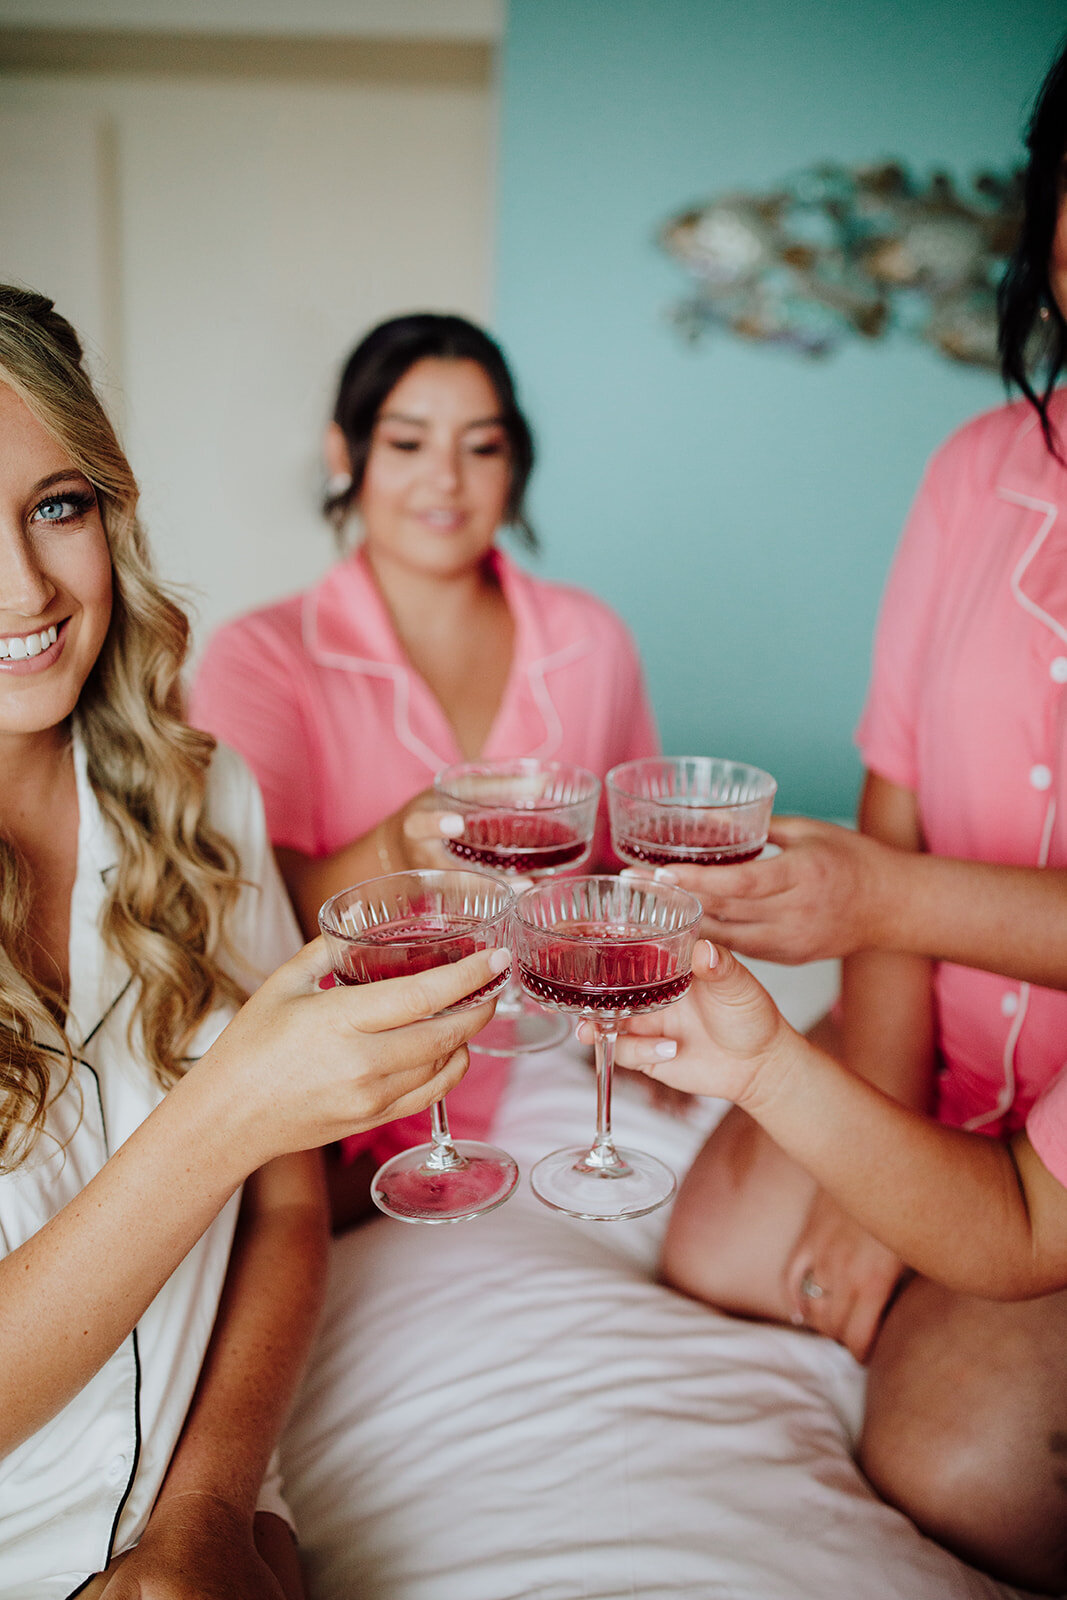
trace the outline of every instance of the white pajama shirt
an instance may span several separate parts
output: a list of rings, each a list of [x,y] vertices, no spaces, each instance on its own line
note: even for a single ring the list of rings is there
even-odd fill
[[[64,1600],[142,1535],[190,1404],[211,1333],[228,1262],[240,1198],[234,1195],[161,1289],[132,1333],[83,1389],[54,1418],[0,1461],[0,1600]],[[118,850],[86,778],[84,749],[76,736],[74,749],[79,807],[78,862],[71,906],[68,1036],[75,1059],[74,1077],[52,1105],[31,1155],[12,1172],[0,1174],[0,1255],[13,1252],[81,1190],[160,1102],[164,1092],[126,1036],[138,986],[122,962],[105,948],[98,926]],[[209,775],[207,812],[213,825],[235,844],[244,886],[229,927],[238,980],[250,990],[299,948],[300,937],[267,840],[259,792],[239,757],[220,746]],[[234,1012],[220,1005],[201,1025],[189,1051],[190,1062],[206,1051]],[[132,1215],[115,1234],[116,1252],[138,1227]],[[276,1491],[267,1490],[262,1508],[284,1511]],[[182,1205],[182,1195],[160,1193],[155,1203]]]

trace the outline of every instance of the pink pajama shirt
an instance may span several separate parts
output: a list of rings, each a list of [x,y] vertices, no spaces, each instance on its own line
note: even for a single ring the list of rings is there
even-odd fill
[[[976,418],[951,437],[929,466],[892,569],[877,629],[871,690],[856,739],[869,770],[915,792],[927,848],[943,857],[1067,869],[1067,471],[1047,450],[1033,408],[1021,402]],[[998,1135],[1024,1126],[1031,1106],[1067,1062],[1067,994],[941,961],[934,977],[941,1070],[937,1115],[947,1123]],[[1052,401],[1053,416],[1067,429],[1067,393],[1061,391]]]
[[[437,770],[464,757],[441,706],[406,658],[366,561],[357,549],[312,589],[220,627],[207,647],[191,694],[190,719],[242,753],[260,783],[273,844],[320,858],[349,843],[432,785]],[[658,739],[635,646],[625,625],[605,604],[581,590],[535,578],[497,550],[492,557],[515,627],[513,663],[498,713],[480,756],[487,761],[528,757],[576,762],[601,776],[617,762],[658,753]],[[456,1137],[484,1138],[506,1082],[507,1063],[478,1056],[463,1082],[448,1097],[450,1123]],[[427,1112],[345,1142],[349,1154],[368,1146],[382,1159],[427,1137],[430,1117]],[[589,871],[612,863],[603,817]]]

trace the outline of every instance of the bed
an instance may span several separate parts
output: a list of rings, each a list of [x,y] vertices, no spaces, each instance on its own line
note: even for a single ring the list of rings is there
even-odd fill
[[[381,1218],[334,1242],[328,1305],[306,1383],[283,1444],[286,1489],[299,1525],[314,1600],[661,1600],[680,1595],[715,1600],[1001,1600],[1018,1594],[959,1563],[872,1495],[850,1457],[863,1403],[863,1372],[841,1348],[801,1331],[748,1324],[713,1312],[656,1284],[652,1273],[668,1212],[618,1224],[583,1224],[544,1209],[524,1182],[514,1197],[496,1213],[453,1227],[418,1227]],[[541,1153],[590,1136],[594,1111],[593,1079],[582,1052],[570,1045],[517,1063],[492,1135],[528,1170]],[[683,1172],[722,1107],[704,1102],[686,1119],[651,1108],[643,1084],[619,1083],[616,1130]],[[832,963],[791,970],[753,964],[792,1021],[806,1027],[824,1008],[837,982]]]

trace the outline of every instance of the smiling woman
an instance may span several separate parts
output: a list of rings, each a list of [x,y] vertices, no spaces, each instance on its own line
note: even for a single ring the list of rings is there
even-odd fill
[[[318,990],[329,964],[320,944],[293,958],[299,939],[267,841],[258,794],[242,763],[182,722],[180,684],[188,621],[153,577],[136,511],[137,483],[83,370],[77,336],[44,296],[0,285],[0,1238],[0,1600],[171,1593],[244,1600],[304,1594],[288,1517],[270,1462],[311,1336],[325,1268],[325,1205],[315,1147],[424,1107],[456,1083],[466,1064],[465,1040],[491,1017],[491,1004],[439,1017],[500,972],[498,951],[388,984]],[[307,1050],[314,1064],[295,1081],[289,1063]]]
[[[499,761],[528,756],[577,764],[602,776],[616,762],[656,752],[657,738],[637,655],[628,631],[609,609],[586,592],[534,579],[497,548],[502,527],[535,546],[523,503],[534,450],[505,359],[489,335],[461,318],[426,313],[395,318],[370,332],[346,363],[324,446],[331,487],[324,510],[339,531],[352,523],[360,533],[355,547],[316,588],[223,627],[208,646],[192,694],[191,717],[243,753],[259,780],[277,858],[304,927],[310,934],[319,905],[347,885],[394,871],[455,865],[442,840],[462,825],[434,800],[431,785],[438,770],[464,759]],[[505,1083],[503,1069],[479,1062],[477,1072],[449,1102],[454,1134],[482,1140]],[[374,1163],[424,1139],[423,1120],[382,1132],[371,1161],[338,1194],[338,1219],[358,1214]],[[610,861],[606,827],[601,826],[596,865]]]

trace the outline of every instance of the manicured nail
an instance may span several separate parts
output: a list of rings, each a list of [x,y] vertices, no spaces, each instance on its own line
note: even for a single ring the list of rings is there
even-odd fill
[[[439,828],[441,833],[449,837],[457,838],[463,834],[465,827],[464,818],[458,814],[444,814],[439,819]]]
[[[677,876],[667,869],[660,867],[654,872],[654,881],[671,885],[677,885]]]
[[[710,941],[703,941],[709,953],[709,969],[714,970],[719,963],[719,954],[715,945]]]
[[[626,867],[620,870],[619,875],[620,879],[634,879],[640,875],[631,867]]]
[[[677,1053],[677,1042],[670,1040],[665,1040],[657,1043],[654,1048],[654,1054],[657,1059],[664,1060],[668,1060],[674,1058]]]
[[[489,964],[491,972],[495,974],[503,971],[510,966],[512,959],[511,951],[506,947],[498,947],[491,952]]]

